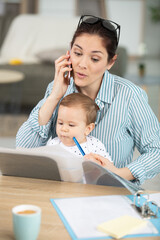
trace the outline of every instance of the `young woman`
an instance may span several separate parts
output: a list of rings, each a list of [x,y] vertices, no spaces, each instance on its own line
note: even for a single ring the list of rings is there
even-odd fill
[[[89,15],[86,15],[81,17],[71,43],[71,51],[57,59],[55,62],[55,76],[54,81],[49,84],[44,97],[32,111],[27,121],[20,128],[17,135],[17,146],[31,148],[45,145],[49,138],[56,136],[56,123],[58,107],[60,100],[65,96],[74,92],[80,92],[88,96],[94,100],[99,108],[94,130],[90,134],[96,137],[103,142],[113,161],[113,163],[106,159],[94,154],[90,155],[91,160],[95,161],[114,172],[125,179],[131,180],[137,184],[142,184],[146,179],[150,179],[160,172],[160,127],[157,119],[147,102],[147,97],[144,91],[127,80],[111,74],[108,72],[115,62],[117,57],[116,52],[120,34],[120,26],[114,22]],[[133,153],[135,145],[142,155],[132,162]],[[69,83],[65,73],[68,71],[72,76]]]

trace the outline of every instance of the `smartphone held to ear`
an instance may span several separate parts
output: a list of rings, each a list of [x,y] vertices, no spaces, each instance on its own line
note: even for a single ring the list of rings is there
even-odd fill
[[[70,81],[71,75],[71,71],[69,71],[68,74],[68,78]],[[69,68],[71,68],[71,65],[69,65]],[[69,60],[70,62],[70,57]]]
[[[66,77],[68,81],[68,86],[70,84],[71,72],[73,71],[69,71],[66,73]],[[69,64],[68,67],[71,68],[72,68],[72,64]],[[68,51],[67,54],[70,55],[70,52],[72,51]],[[70,61],[70,56],[68,59],[69,63]]]
[[[65,72],[65,76],[64,76],[67,81],[68,81],[68,86],[70,84],[71,72],[72,71],[67,71],[69,72]],[[70,64],[67,66],[70,68],[72,68],[72,65]],[[69,50],[67,53],[68,54],[70,54]],[[70,61],[70,58],[68,58],[68,61]]]

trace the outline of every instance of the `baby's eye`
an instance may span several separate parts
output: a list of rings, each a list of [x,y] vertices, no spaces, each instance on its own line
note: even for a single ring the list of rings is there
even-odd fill
[[[70,127],[75,127],[75,125],[73,124],[69,124]]]
[[[63,125],[63,123],[62,122],[58,122],[59,125]]]

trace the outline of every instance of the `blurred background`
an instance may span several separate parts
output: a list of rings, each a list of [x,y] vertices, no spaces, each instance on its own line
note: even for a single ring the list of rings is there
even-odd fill
[[[118,54],[118,60],[111,72],[126,78],[141,86],[147,92],[150,105],[160,122],[160,0],[61,0],[0,0],[0,146],[13,146],[15,142],[15,136],[19,127],[27,118],[31,110],[43,96],[48,83],[54,78],[54,61],[69,48],[70,41],[78,22],[79,16],[83,14],[91,14],[115,21],[121,25],[121,33]]]

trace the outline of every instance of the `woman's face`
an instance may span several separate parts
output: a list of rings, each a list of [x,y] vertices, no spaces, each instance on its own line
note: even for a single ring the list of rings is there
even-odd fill
[[[76,38],[71,50],[71,59],[75,84],[83,91],[83,90],[96,91],[98,92],[105,70],[110,69],[113,64],[109,63],[107,59],[108,59],[108,54],[106,49],[103,44],[103,40],[97,35],[93,35],[85,33],[80,36]]]

